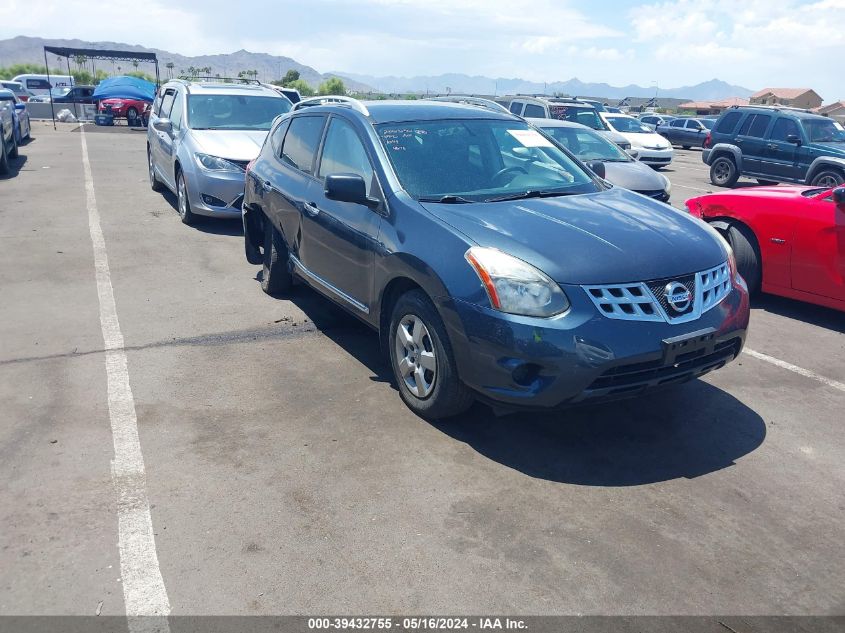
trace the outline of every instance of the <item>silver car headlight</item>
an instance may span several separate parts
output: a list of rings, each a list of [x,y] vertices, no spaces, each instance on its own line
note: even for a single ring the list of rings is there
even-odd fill
[[[196,153],[195,158],[198,165],[203,169],[210,171],[231,171],[236,172],[243,171],[239,166],[225,159],[218,157],[201,153]]]
[[[480,279],[493,308],[506,313],[527,316],[550,317],[568,310],[570,304],[565,294],[558,285],[540,270],[521,260],[496,249],[480,247],[471,247],[464,255]]]
[[[664,188],[665,192],[667,195],[671,193],[672,187],[671,180],[670,182],[669,178],[664,175],[662,175],[665,185],[664,183]]]

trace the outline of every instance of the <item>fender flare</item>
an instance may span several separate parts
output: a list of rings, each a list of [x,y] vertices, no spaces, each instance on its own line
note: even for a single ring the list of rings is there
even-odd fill
[[[742,151],[738,146],[727,143],[717,143],[712,147],[708,157],[708,165],[712,165],[715,159],[721,154],[727,153],[731,155],[737,167],[738,172],[742,172]]]
[[[842,158],[830,156],[820,156],[813,161],[808,169],[805,181],[807,185],[810,185],[815,176],[818,172],[826,167],[832,167],[844,173],[845,173],[845,158]]]

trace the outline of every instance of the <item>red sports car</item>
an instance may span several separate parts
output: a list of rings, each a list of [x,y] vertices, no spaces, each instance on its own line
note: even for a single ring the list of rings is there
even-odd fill
[[[685,201],[690,213],[708,222],[726,238],[735,252],[738,270],[745,279],[751,291],[762,291],[845,311],[845,186],[824,189],[795,186],[756,187],[700,196]]]
[[[141,116],[150,105],[146,102],[141,100],[118,98],[109,98],[100,101],[98,108],[99,113],[103,114],[110,111],[115,117],[132,118],[137,118]],[[129,112],[134,110],[134,116]]]

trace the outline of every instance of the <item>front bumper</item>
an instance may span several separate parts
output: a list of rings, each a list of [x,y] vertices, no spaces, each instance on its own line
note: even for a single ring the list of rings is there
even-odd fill
[[[667,165],[671,163],[673,158],[673,150],[671,147],[666,149],[657,150],[640,147],[634,147],[639,153],[638,159],[642,162],[651,165]]]
[[[195,168],[191,174],[186,173],[186,184],[192,212],[199,215],[222,218],[240,218],[245,186],[245,172],[208,171]]]
[[[727,364],[738,356],[744,344],[749,318],[749,303],[747,290],[742,283],[734,283],[731,291],[721,302],[697,319],[683,324],[648,321],[625,321],[608,318],[598,313],[581,287],[561,285],[573,304],[568,312],[552,319],[513,316],[458,300],[445,300],[440,303],[462,380],[485,401],[508,408],[533,408],[548,409],[602,400],[636,396],[655,388],[688,381]]]

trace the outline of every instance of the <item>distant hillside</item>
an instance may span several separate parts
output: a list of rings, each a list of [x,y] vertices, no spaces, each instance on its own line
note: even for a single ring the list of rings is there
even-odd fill
[[[552,83],[532,82],[516,78],[496,78],[458,74],[446,74],[435,76],[398,77],[393,76],[381,77],[338,71],[332,74],[373,86],[377,91],[389,93],[419,92],[444,93],[449,90],[453,93],[499,95],[521,93],[559,93],[575,96],[592,96],[616,99],[627,97],[649,98],[655,96],[655,88],[635,85],[616,87],[603,83],[585,83],[576,78]],[[695,85],[669,89],[660,87],[657,93],[659,97],[686,100],[715,100],[736,96],[748,98],[754,91],[743,87],[732,85],[717,79]]]
[[[281,78],[290,69],[300,72],[300,77],[314,87],[326,79],[336,75],[321,73],[290,58],[241,50],[231,53],[190,57],[154,48],[115,42],[94,42],[79,40],[48,39],[21,36],[0,41],[0,66],[7,66],[17,63],[44,63],[43,45],[99,49],[114,49],[138,52],[153,52],[158,56],[161,78],[166,80],[170,74],[165,65],[169,62],[174,63],[173,76],[177,76],[190,67],[201,68],[210,67],[212,76],[217,75],[235,77],[240,70],[258,70],[258,80],[269,82]],[[346,80],[347,88],[365,91],[372,90],[368,85],[352,80]],[[97,67],[110,72],[117,72],[117,67],[121,63],[98,62]],[[58,61],[55,56],[48,55],[49,65],[66,67],[65,59]],[[153,74],[153,68],[148,64],[140,64],[138,70]],[[123,71],[132,70],[124,67]]]

